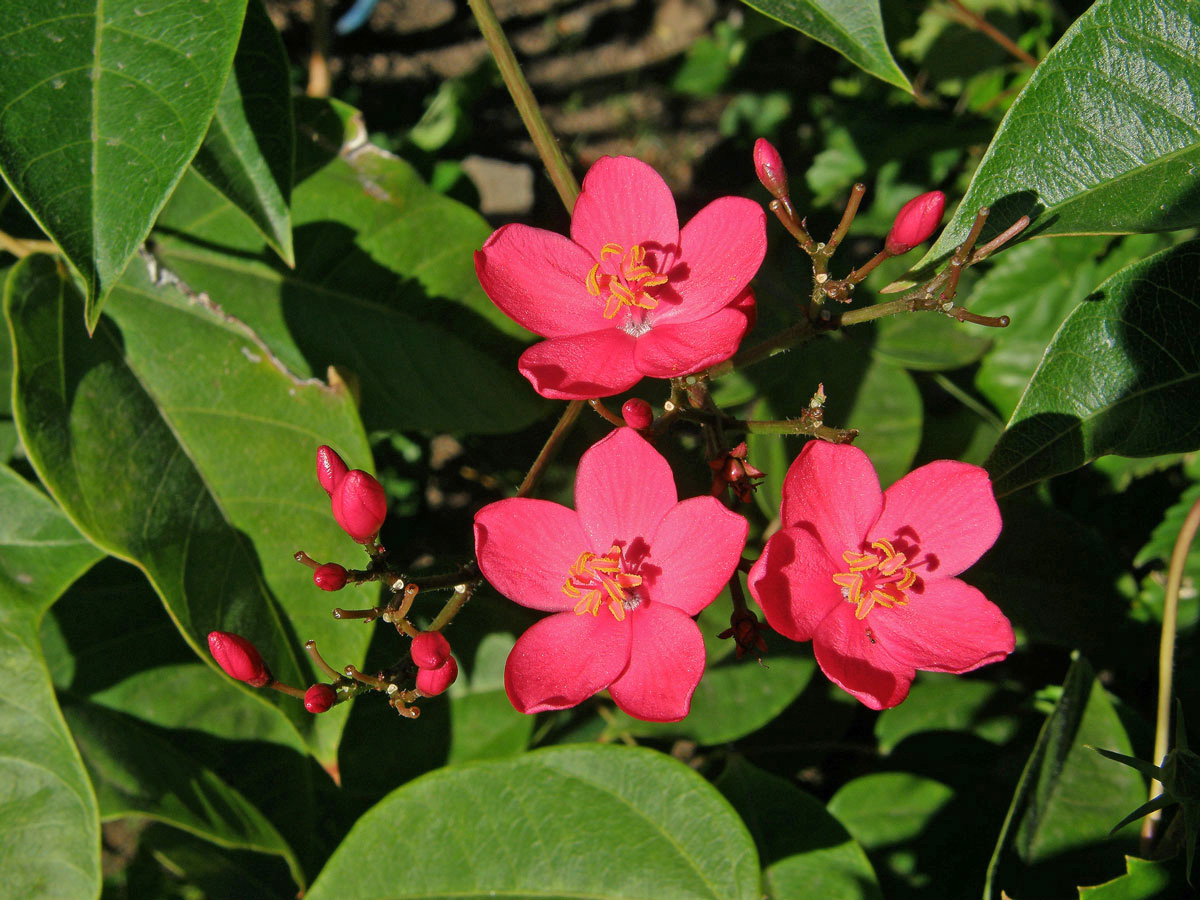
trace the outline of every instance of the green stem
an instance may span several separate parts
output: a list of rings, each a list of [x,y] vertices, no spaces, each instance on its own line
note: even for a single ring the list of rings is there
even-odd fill
[[[1179,598],[1187,557],[1200,525],[1200,498],[1191,507],[1178,534],[1169,563],[1160,642],[1159,663],[1159,688],[1156,721],[1156,731],[1153,761],[1159,765],[1168,752],[1173,666]],[[1156,825],[1161,813],[1155,812],[1143,819],[1142,840],[1144,845],[1152,841]],[[1156,780],[1151,780],[1150,796],[1151,800],[1163,791],[1163,786]]]
[[[568,212],[572,211],[580,189],[541,111],[489,0],[468,0],[468,4],[526,127],[554,185]]]

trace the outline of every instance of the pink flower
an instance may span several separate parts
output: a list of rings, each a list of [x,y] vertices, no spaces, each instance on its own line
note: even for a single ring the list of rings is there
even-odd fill
[[[751,325],[754,299],[748,285],[763,260],[766,247],[765,213],[749,199],[727,196],[709,203],[680,231],[673,197],[662,178],[648,165],[630,157],[603,157],[589,169],[573,212],[570,238],[520,224],[506,225],[495,232],[475,255],[476,271],[484,290],[501,310],[527,329],[548,339],[525,350],[518,366],[540,395],[560,399],[581,399],[615,395],[633,386],[644,376],[664,378],[694,373],[731,357]]]
[[[704,644],[693,617],[712,601],[735,570],[748,532],[748,522],[708,496],[678,501],[672,472],[666,460],[630,428],[619,428],[585,452],[579,463],[575,487],[576,511],[541,499],[508,499],[488,505],[475,516],[476,552],[483,575],[499,591],[523,606],[554,613],[521,635],[507,661],[504,686],[513,705],[524,714],[571,707],[607,687],[616,705],[631,715],[650,721],[676,721],[686,716],[705,665]]]
[[[1015,645],[1009,620],[982,593],[954,576],[968,568],[995,542],[1002,524],[987,473],[979,467],[955,461],[937,461],[918,468],[882,493],[872,463],[860,449],[813,440],[805,446],[785,477],[781,515],[785,527],[771,537],[747,579],[751,591],[773,629],[795,641],[813,640],[816,660],[831,680],[873,709],[891,708],[905,699],[916,669],[960,674],[1006,657]]]

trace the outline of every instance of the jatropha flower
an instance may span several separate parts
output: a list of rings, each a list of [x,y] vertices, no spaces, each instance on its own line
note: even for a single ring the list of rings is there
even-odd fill
[[[520,224],[509,224],[496,231],[475,255],[476,273],[486,293],[503,312],[527,329],[548,339],[525,350],[518,366],[540,395],[558,399],[583,399],[614,395],[630,388],[644,376],[664,378],[692,374],[731,357],[752,323],[754,298],[748,286],[766,254],[765,214],[755,202],[730,195],[711,202],[680,230],[673,196],[664,181],[649,165],[630,157],[603,157],[589,169],[573,211],[570,237]]]
[[[956,577],[993,545],[1002,525],[987,472],[976,466],[954,461],[937,461],[916,469],[882,493],[869,457],[857,448],[814,440],[805,446],[785,476],[781,516],[784,527],[771,537],[748,577],[749,588],[774,630],[796,641],[813,640],[816,660],[830,679],[872,709],[892,708],[906,698],[916,669],[959,674],[1004,658],[1014,649],[1014,635],[1009,621],[981,592]]]
[[[634,717],[654,721],[676,721],[686,716],[706,662],[703,640],[692,618],[711,602],[733,573],[747,537],[748,523],[711,496],[678,501],[672,472],[666,460],[631,428],[618,428],[583,454],[577,470],[574,510],[551,502],[520,498],[503,500],[484,507],[475,517],[476,552],[481,572],[498,591],[525,607],[555,613],[534,625],[519,638],[506,663],[505,688],[514,706],[525,714],[571,707],[607,687],[616,705]]]

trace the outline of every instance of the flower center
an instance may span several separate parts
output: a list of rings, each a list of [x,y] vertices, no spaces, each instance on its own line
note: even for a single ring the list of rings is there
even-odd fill
[[[621,548],[615,543],[606,554],[599,556],[589,551],[582,552],[571,568],[562,589],[567,596],[577,600],[574,610],[578,616],[588,612],[596,616],[602,604],[607,604],[610,611],[618,621],[624,621],[626,610],[636,608],[638,598],[627,591],[642,584],[641,576],[622,571]]]
[[[849,567],[849,572],[833,574],[833,581],[840,586],[843,598],[856,605],[855,615],[858,620],[864,619],[876,604],[887,609],[909,603],[908,590],[916,582],[916,576],[907,565],[908,560],[905,554],[897,552],[892,543],[884,538],[871,543],[872,552],[846,551],[842,557]]]
[[[611,320],[622,307],[626,306],[649,310],[656,308],[659,301],[649,291],[668,283],[668,275],[657,274],[646,262],[646,250],[641,244],[635,244],[626,251],[620,244],[608,243],[603,246],[599,261],[589,271],[586,281],[588,291],[594,296],[605,298],[604,316]]]

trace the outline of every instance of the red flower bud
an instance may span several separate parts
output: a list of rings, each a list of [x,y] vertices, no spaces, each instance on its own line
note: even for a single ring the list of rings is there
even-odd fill
[[[338,454],[325,444],[317,448],[316,461],[317,475],[322,488],[330,495],[348,472],[348,467]]]
[[[273,678],[255,646],[247,639],[237,634],[218,631],[213,631],[208,634],[208,642],[211,654],[222,670],[232,678],[249,684],[254,687],[261,687],[271,682]]]
[[[319,714],[325,712],[333,706],[337,699],[336,690],[329,684],[320,683],[310,686],[306,691],[304,697],[304,705],[306,710],[313,714]]]
[[[885,241],[885,248],[891,255],[899,255],[907,252],[930,237],[940,224],[944,210],[945,196],[941,191],[933,191],[921,195],[911,200],[902,207],[896,217],[894,224]]]
[[[639,398],[631,398],[622,405],[622,416],[627,426],[639,431],[648,428],[653,422],[653,413],[649,403]]]
[[[789,193],[787,184],[788,176],[779,152],[770,142],[763,138],[759,138],[754,145],[753,158],[757,176],[765,188],[777,199],[782,200],[787,198]]]
[[[355,540],[361,543],[368,543],[376,536],[386,517],[386,498],[384,490],[378,481],[366,472],[356,469],[348,472],[334,488],[331,499],[333,516],[340,526]]]
[[[444,665],[450,657],[451,650],[448,641],[440,632],[432,631],[419,634],[413,638],[411,649],[412,660],[420,669],[437,669]]]
[[[445,663],[437,669],[423,668],[418,670],[416,681],[416,688],[423,695],[427,697],[435,696],[445,691],[456,680],[458,673],[458,665],[452,656],[447,658]]]
[[[347,570],[342,566],[335,563],[325,563],[314,570],[313,580],[317,587],[326,591],[336,591],[342,589],[346,583],[347,577]]]

